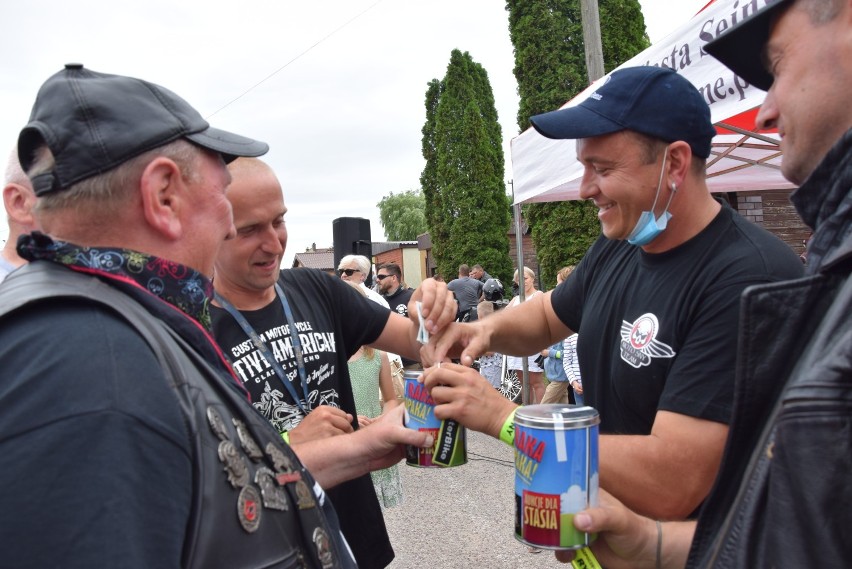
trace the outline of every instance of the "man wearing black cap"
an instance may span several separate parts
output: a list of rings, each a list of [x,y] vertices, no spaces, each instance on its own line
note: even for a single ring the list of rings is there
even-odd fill
[[[71,64],[42,85],[30,118],[18,141],[19,158],[37,194],[36,217],[44,232],[24,236],[17,251],[31,262],[8,277],[0,289],[0,456],[0,502],[7,513],[0,522],[3,565],[11,567],[355,567],[322,489],[396,462],[403,456],[400,443],[425,444],[402,427],[399,413],[369,430],[306,444],[303,459],[315,469],[316,479],[249,404],[246,394],[209,334],[210,277],[220,244],[235,233],[225,190],[230,181],[226,160],[266,153],[266,144],[212,128],[186,101],[162,87],[136,79],[94,72]]]
[[[639,67],[620,70],[579,105],[531,118],[533,126],[546,137],[577,139],[577,156],[585,168],[579,195],[595,203],[603,233],[567,280],[551,292],[528,301],[519,308],[469,326],[453,325],[430,345],[432,360],[459,353],[464,364],[486,351],[516,354],[536,352],[576,331],[579,335],[577,354],[584,380],[584,402],[600,411],[600,486],[642,513],[667,519],[682,519],[695,512],[709,492],[720,463],[732,407],[739,295],[746,286],[797,277],[803,268],[789,246],[710,196],[705,180],[705,164],[715,132],[708,107],[699,92],[685,79],[667,68]],[[444,365],[426,371],[426,385],[461,386],[458,390],[435,389],[433,398],[451,403],[445,410],[467,426],[496,436],[515,406],[490,395],[486,385],[460,366]]]
[[[593,548],[605,567],[695,567],[737,569],[764,567],[849,567],[852,562],[852,545],[847,532],[852,523],[852,485],[848,482],[852,464],[852,317],[852,108],[847,97],[852,87],[852,2],[848,0],[779,0],[753,15],[705,48],[749,83],[769,91],[757,117],[758,129],[776,128],[781,136],[782,170],[786,178],[801,185],[790,197],[805,222],[813,228],[806,278],[752,288],[743,293],[736,396],[731,431],[719,476],[697,522],[654,523],[612,503],[574,517],[577,528],[602,533]]]

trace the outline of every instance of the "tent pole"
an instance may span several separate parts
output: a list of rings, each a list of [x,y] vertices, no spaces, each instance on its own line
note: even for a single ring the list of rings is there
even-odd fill
[[[520,204],[515,203],[513,181],[509,180],[512,191],[513,210],[515,226],[517,261],[517,267],[519,282],[519,302],[525,302],[524,272],[523,251],[523,238],[521,226],[521,208]],[[522,403],[526,405],[530,404],[531,399],[530,394],[531,390],[530,387],[527,357],[522,358]]]

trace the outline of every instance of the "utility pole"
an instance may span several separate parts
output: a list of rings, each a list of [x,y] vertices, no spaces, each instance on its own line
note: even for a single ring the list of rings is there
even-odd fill
[[[602,46],[598,0],[580,0],[585,56],[589,82],[590,84],[604,75],[604,64],[602,50]]]

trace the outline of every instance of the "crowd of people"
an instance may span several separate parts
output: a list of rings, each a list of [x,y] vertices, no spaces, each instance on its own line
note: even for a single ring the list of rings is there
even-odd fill
[[[518,294],[504,303],[502,284],[478,266],[462,265],[451,283],[426,278],[415,291],[405,286],[397,263],[376,266],[377,292],[363,286],[373,268],[367,257],[344,256],[335,276],[311,269],[280,270],[287,239],[285,199],[277,174],[261,159],[267,144],[211,127],[192,106],[167,88],[70,64],[44,82],[8,165],[3,195],[12,237],[0,256],[0,457],[0,500],[9,515],[0,520],[4,566],[17,567],[386,567],[394,557],[381,510],[404,499],[397,468],[406,446],[431,447],[433,436],[404,427],[390,359],[397,353],[406,367],[423,368],[422,380],[436,404],[435,415],[510,442],[516,405],[495,390],[494,364],[506,354],[508,367],[529,371],[533,403],[571,401],[592,406],[600,413],[600,503],[573,516],[577,530],[599,534],[591,548],[603,567],[694,567],[845,566],[852,562],[852,547],[843,536],[852,503],[849,396],[852,379],[852,180],[852,111],[846,101],[852,73],[852,0],[778,0],[739,22],[706,46],[707,52],[768,94],[757,116],[757,127],[779,129],[783,175],[798,186],[791,199],[812,233],[805,267],[791,248],[708,193],[705,169],[715,131],[702,93],[671,69],[656,67],[622,68],[579,105],[531,117],[532,126],[548,138],[575,140],[584,171],[580,193],[598,207],[601,235],[577,265],[560,270],[557,288],[543,293],[527,266],[514,273]]]

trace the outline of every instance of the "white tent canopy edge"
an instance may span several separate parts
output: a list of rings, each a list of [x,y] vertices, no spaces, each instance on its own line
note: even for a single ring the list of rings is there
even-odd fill
[[[658,65],[673,68],[698,88],[710,106],[712,120],[718,129],[728,129],[714,138],[707,169],[710,192],[747,191],[794,188],[780,173],[780,153],[778,133],[754,133],[754,110],[764,101],[765,93],[744,81],[703,50],[703,46],[727,29],[767,4],[766,0],[717,0],[671,34],[617,68],[645,65]],[[572,200],[579,199],[579,184],[584,169],[576,157],[576,140],[548,140],[530,127],[511,141],[514,203],[523,203]],[[584,100],[608,79],[607,74],[560,108],[572,107]]]

